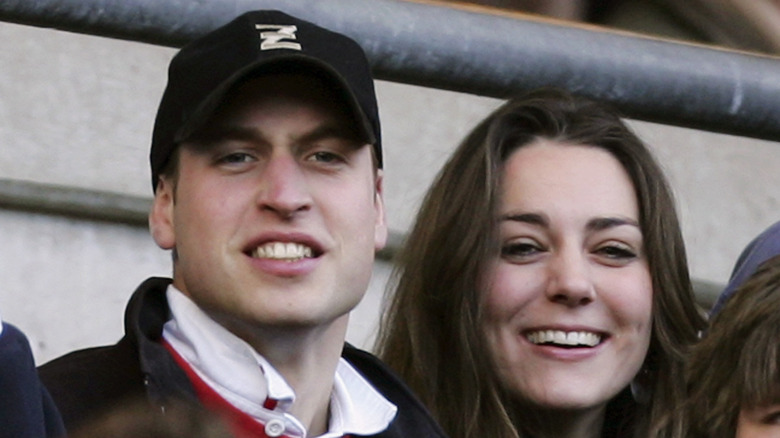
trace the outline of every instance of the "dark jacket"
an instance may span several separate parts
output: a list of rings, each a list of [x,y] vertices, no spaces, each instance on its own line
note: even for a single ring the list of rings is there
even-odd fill
[[[162,278],[151,278],[141,284],[131,298],[125,313],[125,336],[115,345],[81,350],[67,354],[40,367],[40,374],[61,412],[68,430],[74,430],[85,421],[125,400],[144,396],[161,408],[173,400],[198,401],[189,380],[160,342],[163,326],[170,316],[165,292],[171,280]],[[360,372],[377,390],[398,407],[397,416],[387,430],[375,436],[379,438],[404,437],[445,437],[425,409],[409,390],[385,365],[367,352],[345,345],[342,356]]]
[[[3,323],[3,329],[0,335],[0,438],[17,438],[60,437],[66,435],[62,420],[48,392],[42,384],[36,371],[28,340],[22,332],[12,325]]]

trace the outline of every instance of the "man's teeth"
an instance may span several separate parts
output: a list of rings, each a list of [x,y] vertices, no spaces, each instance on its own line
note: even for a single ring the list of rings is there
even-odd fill
[[[255,258],[260,258],[291,261],[295,261],[312,257],[312,250],[310,247],[296,243],[270,242],[258,247],[253,251],[252,256]]]
[[[595,333],[581,331],[567,332],[556,330],[544,330],[529,333],[526,335],[528,340],[535,344],[555,344],[567,346],[584,346],[593,347],[599,344],[601,340],[601,336]]]

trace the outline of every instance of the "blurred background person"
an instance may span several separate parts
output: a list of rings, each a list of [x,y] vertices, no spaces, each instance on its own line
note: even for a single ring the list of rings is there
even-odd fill
[[[717,313],[713,315],[709,329],[703,339],[692,351],[686,373],[689,382],[690,394],[685,410],[681,411],[689,423],[685,436],[695,438],[780,438],[780,250],[780,236],[776,232],[772,241],[777,255],[767,260],[742,283],[729,285],[732,292]]]
[[[240,430],[236,430],[234,434],[229,430],[227,424],[215,414],[197,405],[180,402],[174,403],[166,407],[164,415],[160,415],[157,408],[144,399],[137,399],[118,406],[107,413],[91,421],[70,436],[70,438],[140,438],[242,438]]]
[[[40,380],[35,365],[29,343],[24,333],[14,326],[0,320],[0,438],[16,438],[65,437],[65,430],[61,417],[49,393]]]

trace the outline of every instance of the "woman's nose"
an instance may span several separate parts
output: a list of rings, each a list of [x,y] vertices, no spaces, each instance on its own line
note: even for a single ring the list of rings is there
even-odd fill
[[[546,294],[551,301],[573,307],[587,304],[595,300],[595,290],[586,256],[579,251],[569,250],[554,255],[553,259],[549,267],[550,278],[548,284]]]

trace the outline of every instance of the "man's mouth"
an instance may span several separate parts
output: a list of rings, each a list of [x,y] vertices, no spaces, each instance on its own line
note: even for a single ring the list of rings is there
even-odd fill
[[[268,242],[255,248],[251,253],[251,257],[255,258],[287,261],[292,262],[314,257],[313,251],[311,247],[299,243],[285,242]]]
[[[596,347],[601,341],[602,335],[593,332],[583,331],[569,331],[569,332],[558,330],[540,330],[526,333],[525,336],[531,343],[538,345],[550,345],[568,348],[577,347]]]

